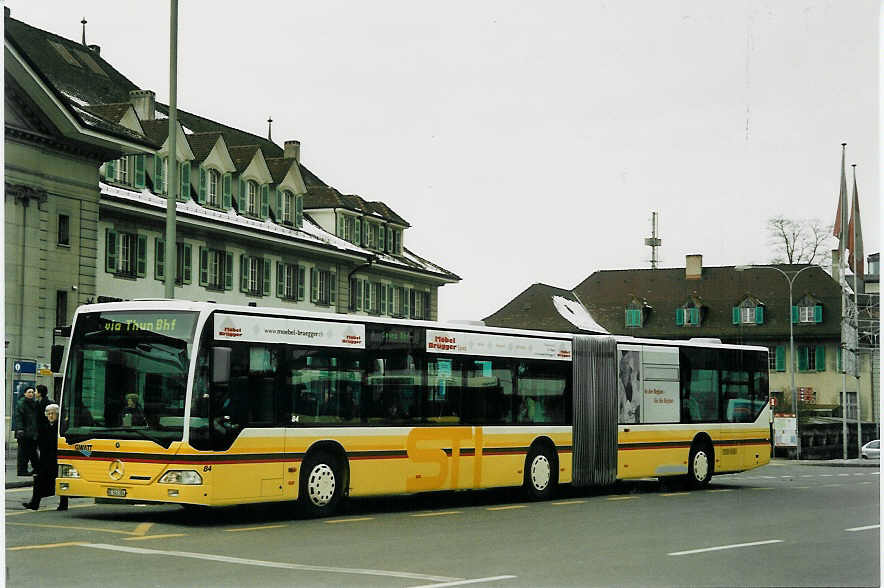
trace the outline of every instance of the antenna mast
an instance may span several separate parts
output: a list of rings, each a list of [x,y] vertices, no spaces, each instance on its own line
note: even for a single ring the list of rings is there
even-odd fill
[[[659,213],[654,210],[651,214],[651,231],[652,229],[651,237],[644,239],[644,245],[651,247],[652,255],[650,260],[652,269],[657,269],[658,260],[657,250],[662,244],[662,239],[659,238],[658,227],[658,221]]]

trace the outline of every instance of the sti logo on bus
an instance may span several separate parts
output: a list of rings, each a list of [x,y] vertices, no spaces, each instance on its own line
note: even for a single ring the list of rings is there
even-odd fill
[[[429,470],[439,469],[437,475],[425,475],[421,472],[406,480],[406,491],[417,492],[450,488],[457,489],[460,470],[460,458],[463,445],[469,445],[469,440],[474,440],[474,449],[465,450],[478,458],[482,456],[483,443],[483,427],[474,427],[472,432],[470,428],[463,427],[413,428],[407,438],[406,445],[408,457],[413,462],[419,464],[432,464],[436,467],[420,469]],[[482,459],[473,459],[473,488],[480,488],[482,472]],[[443,447],[451,447],[451,454],[450,458]]]

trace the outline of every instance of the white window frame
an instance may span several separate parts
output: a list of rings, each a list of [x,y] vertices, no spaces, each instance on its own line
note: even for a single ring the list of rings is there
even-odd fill
[[[815,306],[798,306],[799,316],[799,323],[815,323]]]
[[[260,210],[260,197],[258,184],[253,180],[249,180],[247,183],[247,214],[257,216]]]
[[[756,310],[756,306],[751,306],[747,307],[740,307],[740,322],[743,324],[755,324]]]
[[[284,190],[282,196],[282,206],[281,217],[283,222],[294,223],[293,214],[295,203],[295,196],[290,190]]]
[[[119,241],[119,253],[117,263],[117,268],[118,272],[127,275],[135,275],[135,269],[134,265],[138,263],[134,255],[137,250],[137,235],[133,233],[127,233],[122,232],[117,233]]]
[[[225,269],[224,266],[226,254],[225,250],[207,249],[207,287],[215,289],[224,289]]]
[[[116,161],[116,165],[115,180],[120,183],[127,184],[129,183],[129,156],[124,156]]]
[[[221,174],[217,169],[210,168],[208,171],[208,180],[206,188],[206,205],[221,208],[221,187],[222,179]]]

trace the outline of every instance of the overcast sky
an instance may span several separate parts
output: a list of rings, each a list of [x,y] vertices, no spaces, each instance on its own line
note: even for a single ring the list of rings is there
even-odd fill
[[[878,73],[880,10],[878,0],[735,1],[682,0],[537,2],[496,1],[240,2],[184,0],[180,1],[178,107],[266,137],[268,116],[273,116],[273,140],[300,139],[303,164],[339,191],[385,202],[414,226],[405,235],[407,247],[463,277],[461,283],[440,288],[439,319],[479,319],[491,314],[535,281],[570,289],[596,270],[649,267],[650,212],[660,213],[662,267],[683,267],[685,254],[701,253],[705,266],[769,262],[765,220],[774,215],[834,222],[840,175],[840,143],[847,142],[847,164],[856,163],[866,254],[880,251]],[[73,40],[81,39],[81,18],[87,17],[87,43],[101,45],[101,55],[135,83],[168,102],[169,2],[8,0],[13,17]]]

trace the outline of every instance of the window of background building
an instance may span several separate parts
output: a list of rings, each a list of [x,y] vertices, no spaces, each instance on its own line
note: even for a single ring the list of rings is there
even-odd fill
[[[65,214],[58,214],[58,230],[57,241],[58,245],[70,246],[70,217]]]

